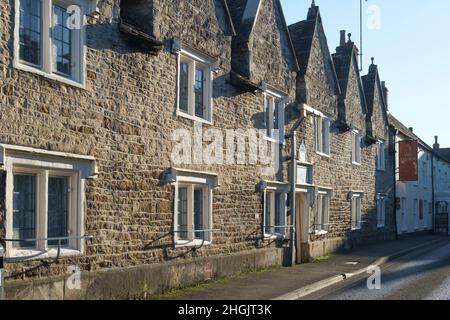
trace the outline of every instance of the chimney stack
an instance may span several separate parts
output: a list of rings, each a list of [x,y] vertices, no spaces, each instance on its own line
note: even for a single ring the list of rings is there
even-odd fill
[[[438,142],[438,136],[435,136],[435,144],[433,145],[433,149],[435,150],[439,150],[440,148],[440,144]]]
[[[341,30],[340,33],[340,46],[344,46],[346,43],[346,30]]]
[[[389,91],[387,87],[386,88],[386,83],[387,82],[383,81],[381,83],[386,105],[386,108],[389,109]]]

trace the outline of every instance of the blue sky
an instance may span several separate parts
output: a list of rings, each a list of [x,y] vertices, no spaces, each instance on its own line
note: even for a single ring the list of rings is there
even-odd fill
[[[434,136],[439,135],[441,147],[450,147],[450,104],[448,100],[450,92],[450,0],[430,0],[426,1],[410,0],[368,0],[364,5],[364,74],[366,74],[372,55],[379,67],[381,77],[386,83],[390,91],[389,111],[408,127],[414,127],[414,132],[430,145],[434,144]],[[315,0],[320,7],[331,53],[333,53],[339,41],[339,30],[345,30],[352,33],[352,39],[359,45],[359,0]],[[311,0],[282,0],[284,11],[288,24],[304,20],[311,3]],[[372,16],[367,11],[372,4],[380,8],[380,28],[376,29],[367,27],[368,20],[372,22]]]

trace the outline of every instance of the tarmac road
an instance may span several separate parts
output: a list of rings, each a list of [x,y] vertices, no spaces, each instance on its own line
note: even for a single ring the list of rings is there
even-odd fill
[[[333,286],[327,288],[303,298],[302,300],[450,300],[450,238],[443,241],[426,247],[413,252],[398,259],[381,266],[381,289],[377,290],[369,290],[367,283],[370,274],[355,277]]]

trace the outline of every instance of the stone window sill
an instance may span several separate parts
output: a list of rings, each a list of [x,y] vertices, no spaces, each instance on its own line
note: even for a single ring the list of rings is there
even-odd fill
[[[323,153],[318,151],[316,151],[316,155],[317,154],[324,158],[328,158],[328,159],[332,157],[328,154]]]
[[[86,87],[85,83],[81,83],[62,76],[57,74],[52,73],[48,73],[37,68],[20,63],[16,63],[15,66],[16,69],[31,73],[36,74],[40,76],[66,84],[75,87],[82,89],[86,89]]]
[[[212,126],[212,121],[207,120],[196,116],[191,115],[178,109],[177,110],[176,115],[180,117],[188,119],[194,121],[204,124]]]
[[[11,250],[11,252],[7,257],[7,262],[15,262],[30,261],[40,259],[49,259],[58,257],[58,252],[57,248],[51,248],[46,251],[42,251],[37,249],[15,249]],[[78,250],[67,248],[61,248],[59,257],[60,256],[61,258],[68,257],[78,256],[82,255],[82,252]]]
[[[198,247],[203,245],[204,246],[210,246],[212,243],[209,241],[205,241],[197,239],[196,239],[192,241],[188,240],[178,240],[175,242],[175,246],[176,248],[191,247]]]

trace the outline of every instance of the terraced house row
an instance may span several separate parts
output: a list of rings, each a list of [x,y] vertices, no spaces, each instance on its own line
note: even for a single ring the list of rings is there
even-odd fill
[[[332,54],[328,45],[319,9],[313,2],[305,20],[287,26],[279,0],[63,0],[6,0],[0,2],[0,183],[0,237],[6,239],[6,294],[12,298],[132,298],[253,268],[263,268],[292,261],[301,263],[336,250],[370,242],[393,239],[396,233],[395,200],[395,133],[388,119],[387,90],[374,62],[366,75],[359,74],[358,49],[348,33],[342,31],[340,44]],[[270,159],[279,159],[277,170],[266,171],[268,164],[254,157],[266,150]],[[79,271],[82,275],[79,288],[67,286],[66,279]],[[251,133],[264,133],[256,148]],[[208,161],[207,150],[215,154],[214,161]],[[77,13],[85,22],[77,28]],[[225,148],[223,158],[216,156]]]

